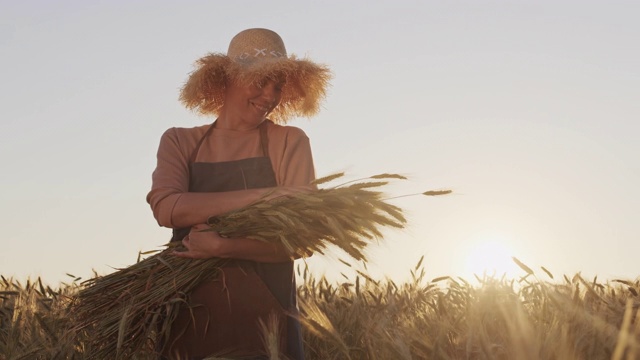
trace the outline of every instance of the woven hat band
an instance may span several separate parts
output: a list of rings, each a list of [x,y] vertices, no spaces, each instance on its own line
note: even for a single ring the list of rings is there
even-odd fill
[[[283,41],[279,35],[271,30],[270,29],[247,29],[237,34],[231,41],[228,49],[227,56],[235,62],[246,63],[251,63],[255,61],[264,60],[271,58],[286,58],[287,54]]]

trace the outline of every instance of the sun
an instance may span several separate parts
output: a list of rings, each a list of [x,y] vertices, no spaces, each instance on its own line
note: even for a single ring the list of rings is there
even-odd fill
[[[506,240],[496,236],[488,238],[480,239],[470,244],[464,262],[465,273],[473,276],[474,274],[480,277],[484,275],[500,277],[504,275],[510,278],[514,277],[519,273],[519,269],[512,259],[514,253]]]

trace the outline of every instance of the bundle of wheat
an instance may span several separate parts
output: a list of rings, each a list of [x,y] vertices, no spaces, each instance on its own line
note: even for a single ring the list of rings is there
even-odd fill
[[[215,277],[223,259],[194,260],[179,258],[172,255],[174,248],[170,247],[131,266],[102,277],[89,280],[78,294],[73,305],[75,329],[79,336],[86,336],[90,358],[128,358],[137,353],[154,352],[156,340],[167,334],[181,304],[185,302],[189,293],[201,282]],[[307,193],[300,193],[268,200],[264,199],[232,212],[208,219],[211,230],[228,237],[244,237],[283,245],[291,255],[323,252],[330,245],[335,245],[357,260],[366,260],[363,249],[381,236],[380,227],[403,228],[406,222],[399,207],[387,203],[382,192],[373,190],[386,185],[388,179],[405,179],[399,174],[382,174]],[[340,173],[316,180],[315,184],[319,185],[344,176]],[[424,192],[423,195],[443,195],[451,191]]]
[[[197,286],[200,282],[213,278],[223,259],[193,260],[182,259],[172,255],[175,245],[170,247],[137,263],[104,276],[93,278],[83,283],[83,287],[78,293],[72,304],[71,311],[76,336],[84,337],[87,347],[86,352],[90,358],[103,359],[114,358],[130,358],[134,354],[154,353],[156,341],[161,334],[166,334],[177,312],[179,305],[186,301],[188,292]]]
[[[267,200],[261,200],[249,206],[208,220],[211,229],[226,237],[244,237],[283,245],[290,254],[318,253],[323,254],[328,245],[335,245],[343,250],[356,260],[366,260],[362,250],[374,239],[381,238],[380,227],[403,228],[406,222],[401,209],[386,202],[382,192],[371,190],[387,184],[383,179],[405,179],[400,174],[383,174],[308,193],[300,193]],[[341,177],[343,172],[316,180],[315,184],[322,184]]]

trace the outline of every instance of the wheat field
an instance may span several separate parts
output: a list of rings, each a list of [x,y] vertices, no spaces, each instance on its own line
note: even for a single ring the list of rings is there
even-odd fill
[[[522,276],[516,279],[490,276],[478,277],[471,283],[468,279],[449,277],[426,279],[422,261],[410,270],[411,281],[396,283],[389,279],[373,279],[359,270],[350,278],[331,282],[324,277],[315,277],[302,265],[297,270],[301,280],[298,290],[306,356],[310,359],[608,359],[622,360],[640,359],[640,280],[614,279],[601,284],[597,279],[585,279],[579,275],[555,277],[545,269],[535,271],[514,259],[522,269]],[[0,359],[84,359],[89,350],[79,334],[70,334],[67,305],[80,286],[79,279],[74,279],[54,289],[37,279],[22,281],[2,276],[0,283]],[[138,359],[153,359],[152,354],[139,354]],[[279,359],[276,349],[271,348],[271,359]]]

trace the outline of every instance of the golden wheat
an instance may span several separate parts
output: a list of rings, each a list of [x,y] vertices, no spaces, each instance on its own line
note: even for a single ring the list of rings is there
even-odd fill
[[[131,266],[102,277],[92,279],[84,283],[73,304],[73,331],[90,345],[88,353],[91,358],[130,358],[133,354],[152,353],[157,350],[156,345],[168,332],[179,308],[188,302],[188,294],[201,282],[215,277],[224,260],[218,259],[195,260],[178,258],[172,255],[174,249],[170,247]],[[269,199],[264,198],[248,206],[207,220],[211,230],[227,237],[244,237],[281,245],[288,251],[292,258],[300,254],[323,253],[329,245],[335,245],[357,260],[366,260],[363,249],[382,236],[380,229],[384,227],[403,228],[406,222],[399,207],[387,203],[378,189],[388,182],[378,180],[405,179],[399,174],[381,174],[308,193],[301,193]],[[340,173],[316,180],[314,184],[323,184],[344,176]]]
[[[313,276],[306,267],[298,266],[297,273],[303,279],[298,288],[301,310],[306,359],[472,359],[635,360],[640,354],[640,280],[616,279],[602,284],[595,278],[588,281],[579,274],[572,276],[560,276],[561,281],[552,283],[538,279],[535,269],[517,280],[487,276],[479,277],[477,286],[460,277],[442,276],[427,281],[422,261],[411,270],[411,280],[403,283],[372,279],[364,273],[335,282]],[[62,285],[59,289],[52,289],[38,280],[24,283],[2,277],[0,283],[0,359],[91,359],[89,345],[82,337],[73,337],[68,325],[68,301],[79,289],[77,282]],[[270,340],[276,326],[267,323],[264,330],[266,342]],[[130,359],[155,360],[153,354],[135,353]],[[596,293],[597,297],[584,287],[585,282]],[[271,359],[277,359],[279,355],[272,353]]]

